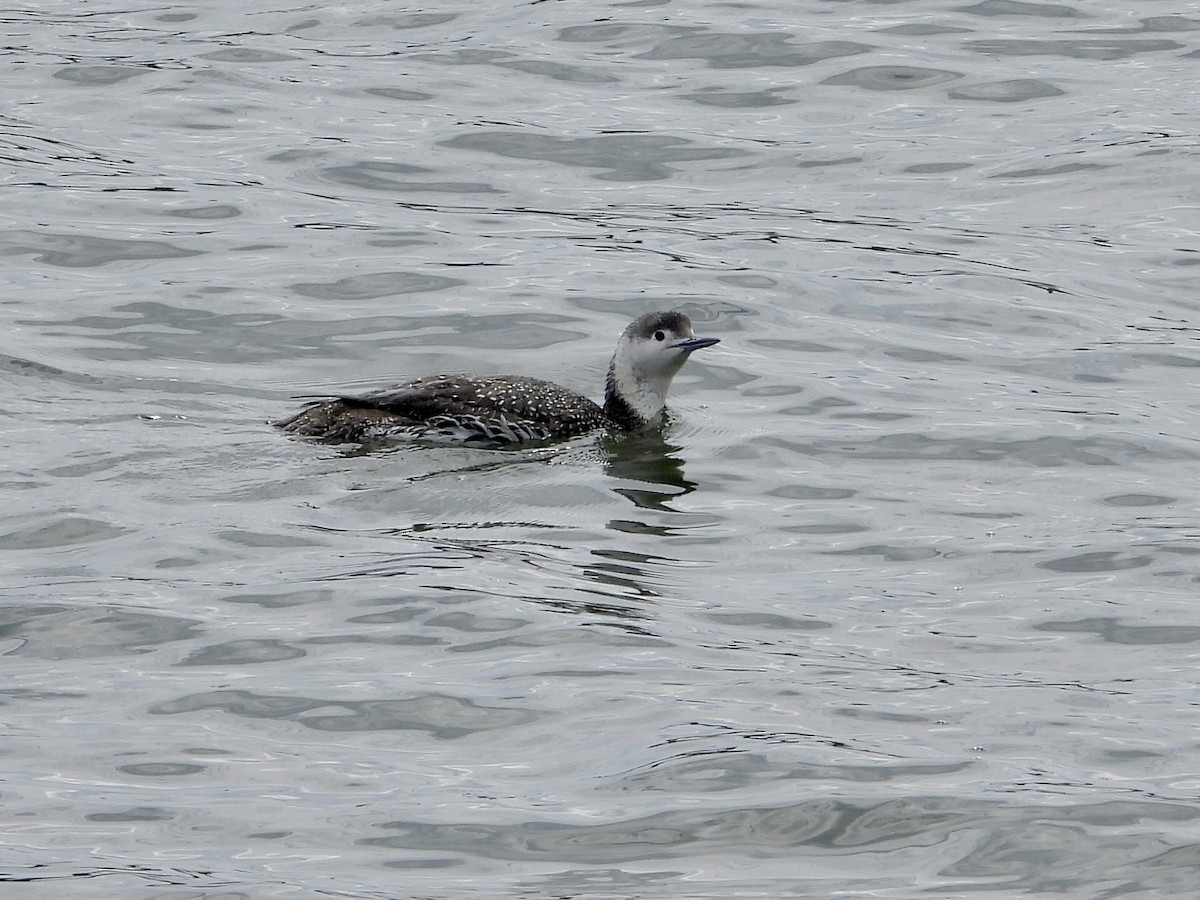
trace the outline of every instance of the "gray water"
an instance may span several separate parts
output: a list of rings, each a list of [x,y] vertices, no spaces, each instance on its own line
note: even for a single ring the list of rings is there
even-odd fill
[[[1189,895],[1200,877],[1200,514],[1198,69],[1200,17],[1170,2],[565,2],[305,5],[50,3],[5,11],[0,341],[4,508],[0,513],[1,887],[19,897],[1105,898]],[[265,424],[298,407],[294,395],[364,388],[431,371],[523,372],[598,396],[615,337],[636,313],[678,307],[722,344],[694,357],[677,380],[664,433],[507,453],[450,448],[329,446],[289,438]]]

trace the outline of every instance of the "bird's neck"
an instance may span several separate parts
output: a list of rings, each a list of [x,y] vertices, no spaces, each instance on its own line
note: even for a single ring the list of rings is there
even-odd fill
[[[617,354],[613,358],[609,368],[606,385],[604,412],[607,418],[624,430],[634,430],[644,427],[658,419],[665,407],[665,398],[670,379],[640,377],[628,360]]]

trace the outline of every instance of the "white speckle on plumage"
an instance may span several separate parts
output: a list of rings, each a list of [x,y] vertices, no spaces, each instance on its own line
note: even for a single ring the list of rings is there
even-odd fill
[[[334,441],[361,441],[385,438],[449,441],[499,447],[573,437],[604,427],[627,432],[648,426],[660,418],[671,381],[692,351],[718,343],[717,338],[695,338],[689,318],[680,312],[654,312],[635,319],[622,333],[608,369],[604,406],[548,381],[522,376],[435,375],[420,378],[361,396],[340,396],[315,403],[275,425],[289,432]]]

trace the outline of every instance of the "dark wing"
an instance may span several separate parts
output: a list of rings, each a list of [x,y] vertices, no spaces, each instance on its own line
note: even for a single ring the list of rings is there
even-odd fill
[[[587,398],[545,381],[519,376],[492,376],[437,375],[422,378],[366,394],[328,397],[276,425],[296,433],[341,440],[356,440],[402,428],[424,429],[426,434],[445,434],[463,440],[479,439],[503,445],[578,435],[603,426],[607,421],[601,408]]]
[[[434,416],[447,414],[447,402],[453,396],[445,390],[454,382],[450,376],[432,376],[357,396],[339,396],[335,398],[349,408],[370,409],[388,413],[413,422],[420,422]]]
[[[603,414],[599,407],[587,398],[547,381],[521,376],[485,376],[437,375],[423,378],[356,398],[338,398],[349,405],[372,407],[415,421],[424,421],[433,417],[483,417],[491,413],[509,420],[540,424],[553,429],[561,428],[565,420],[579,419],[583,430],[596,427],[603,421]]]

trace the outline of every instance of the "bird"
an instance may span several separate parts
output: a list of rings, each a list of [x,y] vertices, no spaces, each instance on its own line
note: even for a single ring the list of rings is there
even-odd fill
[[[273,424],[285,432],[336,443],[398,440],[469,445],[489,449],[511,448],[566,439],[603,429],[627,433],[660,424],[670,382],[694,351],[720,343],[718,338],[694,336],[691,320],[678,310],[645,313],[631,322],[621,334],[608,369],[603,405],[552,382],[526,376],[445,374],[426,376],[360,395],[343,394],[316,399],[297,413]]]

